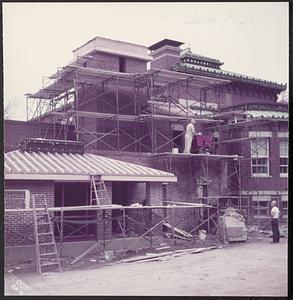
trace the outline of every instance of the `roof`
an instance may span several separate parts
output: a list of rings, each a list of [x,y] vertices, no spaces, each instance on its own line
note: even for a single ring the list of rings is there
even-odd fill
[[[76,58],[79,56],[87,55],[95,52],[99,52],[110,53],[116,55],[134,58],[144,61],[150,61],[151,59],[147,53],[147,47],[142,45],[121,41],[97,36],[74,50],[73,51],[74,57]]]
[[[164,39],[148,47],[149,50],[153,51],[158,49],[162,47],[167,45],[169,46],[178,47],[183,44],[185,43],[173,40],[168,39]]]
[[[217,59],[208,57],[193,53],[188,49],[186,49],[182,51],[181,52],[180,54],[181,58],[188,57],[190,57],[205,61],[208,61],[214,63],[218,65],[222,65],[225,63]]]
[[[249,117],[254,118],[269,118],[284,119],[288,119],[289,115],[288,112],[273,111],[255,110],[248,110],[243,113]]]
[[[286,83],[285,85],[274,82],[253,77],[232,72],[219,69],[212,68],[186,63],[178,63],[172,67],[172,70],[180,72],[182,72],[201,75],[205,76],[209,76],[221,78],[231,80],[237,80],[246,81],[247,83],[251,83],[271,87],[281,91],[286,89]]]
[[[35,152],[28,152],[19,150],[15,150],[4,154],[4,165],[5,179],[34,180],[78,181],[89,181],[91,175],[101,175],[104,181],[129,181],[144,182],[148,181],[167,182],[176,182],[177,178],[174,174],[147,167],[131,163],[125,162],[87,153],[82,155],[78,154],[67,154]]]

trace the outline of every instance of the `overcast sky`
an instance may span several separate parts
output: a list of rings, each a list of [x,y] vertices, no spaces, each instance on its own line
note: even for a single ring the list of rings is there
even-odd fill
[[[148,46],[164,38],[169,38],[184,42],[195,53],[219,59],[225,62],[222,69],[236,72],[282,83],[288,83],[288,3],[226,3],[221,3],[6,3],[2,4],[3,8],[4,76],[4,102],[13,100],[17,105],[12,112],[13,119],[26,119],[26,103],[24,94],[37,91],[42,85],[42,76],[49,76],[73,58],[72,51],[79,46],[96,36],[100,36],[144,45]]]

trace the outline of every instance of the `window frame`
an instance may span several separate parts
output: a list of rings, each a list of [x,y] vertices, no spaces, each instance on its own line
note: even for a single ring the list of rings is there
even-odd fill
[[[280,200],[281,204],[282,214],[281,216],[282,218],[287,220],[288,218],[288,195],[281,195],[281,202]],[[285,208],[284,206],[285,203]]]
[[[288,153],[289,147],[288,142],[289,142],[287,137],[280,137],[279,140],[279,152],[280,156],[279,154],[280,161],[279,159],[280,164],[280,168],[279,169],[280,173],[280,177],[288,177]],[[281,141],[286,141],[287,147],[287,155],[285,156],[281,156]],[[287,163],[285,164],[281,164],[281,159],[286,159]],[[286,172],[281,172],[282,168],[287,168],[287,172],[285,173]]]
[[[270,144],[269,137],[257,137],[259,138],[252,137],[250,142],[250,146],[251,166],[251,176],[254,177],[270,177]],[[258,148],[256,155],[253,153],[252,152],[252,146],[254,141],[258,141],[260,140],[266,140],[266,143],[267,155],[258,155]],[[264,165],[267,169],[267,173],[253,172],[253,168],[255,167],[256,168],[264,167]],[[255,164],[253,163],[253,159],[257,160],[260,159],[266,159],[266,164],[261,164],[257,163]]]

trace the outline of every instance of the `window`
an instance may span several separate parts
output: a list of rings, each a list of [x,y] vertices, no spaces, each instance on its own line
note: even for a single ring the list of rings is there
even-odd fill
[[[252,196],[253,204],[253,212],[254,218],[265,218],[270,216],[270,196],[256,195],[254,196]]]
[[[269,174],[269,139],[267,138],[253,138],[251,141],[251,174],[254,176],[268,176]]]
[[[281,206],[282,212],[281,210],[282,214],[282,218],[286,219],[288,216],[288,195],[281,195],[281,202],[282,208]]]
[[[281,177],[285,177],[288,176],[288,139],[286,138],[281,138],[283,139],[279,139],[279,143],[280,159],[280,175]]]

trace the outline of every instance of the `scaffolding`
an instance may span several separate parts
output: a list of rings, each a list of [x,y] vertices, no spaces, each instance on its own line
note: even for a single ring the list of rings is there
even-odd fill
[[[221,110],[221,88],[231,81],[158,69],[151,69],[142,73],[123,73],[106,70],[102,62],[98,62],[98,69],[92,57],[78,57],[76,61],[62,68],[49,78],[52,82],[45,84],[41,90],[34,94],[27,95],[27,118],[32,122],[51,122],[54,127],[54,135],[61,135],[55,127],[59,122],[65,132],[68,125],[74,125],[77,140],[85,142],[86,149],[93,150],[97,149],[114,151],[145,152],[151,153],[157,165],[171,172],[174,161],[181,161],[188,160],[189,169],[185,174],[177,173],[188,181],[186,202],[203,203],[216,205],[218,215],[221,209],[232,205],[244,211],[248,221],[251,210],[257,209],[257,224],[260,225],[260,213],[259,200],[257,207],[253,207],[246,196],[242,194],[242,182],[251,176],[251,168],[245,168],[246,164],[252,165],[252,159],[258,159],[258,150],[254,158],[234,157],[233,147],[237,148],[236,153],[250,152],[251,145],[247,142],[254,138],[259,139],[258,135],[254,136],[247,134],[252,130],[256,132],[262,131],[265,126],[278,126],[278,122],[288,122],[283,118],[262,117],[258,118],[250,118],[241,111],[227,112]],[[227,155],[184,155],[171,153],[172,148],[176,147],[176,141],[183,137],[185,126],[191,118],[195,118],[200,127],[207,133],[218,130],[220,138],[218,142],[220,152]],[[229,179],[229,188],[225,191],[215,188],[214,180],[209,171],[214,162],[222,162],[227,171],[227,177],[221,177],[223,181]],[[261,178],[255,176],[254,187],[257,194],[261,189]],[[195,192],[198,186],[205,186],[209,193],[204,192],[202,197]],[[279,165],[279,158],[274,159],[270,158],[269,165]],[[201,173],[192,174],[193,165],[198,166]],[[216,108],[210,108],[208,101],[216,102]],[[186,103],[181,103],[179,99],[185,99]],[[46,139],[47,131],[41,137]],[[177,134],[172,134],[177,127]],[[91,93],[86,94],[90,89]]]

